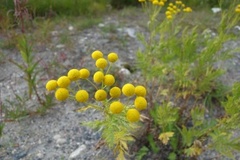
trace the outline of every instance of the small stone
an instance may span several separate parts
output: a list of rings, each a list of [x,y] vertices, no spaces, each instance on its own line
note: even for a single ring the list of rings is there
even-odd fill
[[[72,159],[78,157],[86,148],[86,146],[84,145],[82,145],[70,154],[69,159]]]
[[[69,26],[68,29],[70,31],[71,31],[75,28],[73,26]]]

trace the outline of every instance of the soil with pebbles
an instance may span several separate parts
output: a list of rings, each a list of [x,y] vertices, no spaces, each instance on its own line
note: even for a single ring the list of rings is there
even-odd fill
[[[112,152],[105,147],[96,150],[96,147],[100,138],[100,133],[80,125],[81,122],[101,118],[99,114],[93,110],[89,110],[83,113],[75,112],[79,105],[71,101],[58,103],[50,109],[43,115],[26,116],[16,121],[6,123],[3,131],[3,135],[0,140],[0,159],[5,160],[54,160],[67,159],[90,160],[96,159],[99,160],[107,160],[114,159]],[[95,50],[101,50],[106,55],[110,52],[115,52],[119,54],[120,59],[116,64],[115,74],[117,74],[123,82],[133,81],[137,82],[140,74],[139,72],[132,73],[127,69],[123,67],[126,63],[130,67],[134,66],[135,56],[136,51],[143,48],[137,37],[137,33],[147,33],[143,23],[143,17],[138,14],[125,14],[126,11],[118,11],[104,17],[102,22],[90,28],[78,32],[70,23],[67,29],[58,28],[52,31],[48,31],[51,36],[51,43],[46,46],[38,46],[34,54],[37,59],[41,59],[40,65],[47,74],[41,76],[41,82],[38,87],[41,92],[45,92],[44,83],[51,78],[57,78],[59,75],[67,73],[67,69],[86,67],[93,68],[94,64],[90,57],[91,52]],[[24,73],[15,66],[6,60],[0,64],[0,94],[2,103],[6,100],[14,101],[14,94],[18,94],[22,95],[27,89],[27,85],[24,79]],[[233,53],[233,58],[223,62],[219,62],[217,66],[222,67],[228,72],[220,79],[229,86],[240,79],[240,53]],[[21,63],[21,58],[17,50],[0,50],[8,60],[10,58]],[[69,38],[72,43],[70,47],[65,44],[58,43],[61,34],[64,30],[69,32]],[[228,42],[223,46],[227,48],[235,48],[240,46],[240,38],[239,40]],[[26,108],[36,110],[36,98],[33,96],[33,100],[24,104]],[[216,153],[208,153],[199,159],[214,159]],[[148,154],[146,159],[161,159],[156,155]],[[4,118],[4,112],[1,116],[2,121]],[[52,63],[55,61],[59,64]],[[240,35],[240,31],[236,32]]]

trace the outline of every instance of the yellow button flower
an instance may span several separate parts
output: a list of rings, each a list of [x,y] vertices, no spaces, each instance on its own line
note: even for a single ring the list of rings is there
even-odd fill
[[[104,69],[107,65],[107,60],[103,58],[99,58],[99,60],[98,58],[95,64],[97,68],[99,68]]]
[[[80,78],[85,79],[87,79],[89,77],[90,73],[88,69],[84,68],[79,70],[80,74]]]
[[[115,79],[113,75],[109,74],[108,74],[104,76],[104,81],[103,81],[105,85],[110,86],[111,86],[115,83]]]
[[[89,96],[88,92],[85,90],[79,90],[75,95],[75,99],[79,102],[86,102],[88,100]]]
[[[111,103],[109,108],[110,110],[113,114],[117,114],[121,113],[124,108],[123,104],[121,102],[117,101]]]
[[[147,102],[145,98],[143,97],[137,97],[134,102],[135,107],[139,110],[143,110],[146,109],[147,105]]]
[[[105,90],[100,90],[102,89],[96,91],[94,96],[97,101],[102,101],[106,99],[107,98],[107,94]]]
[[[55,91],[55,96],[57,100],[62,101],[66,100],[69,96],[69,91],[65,88],[58,88],[56,92]]]
[[[80,74],[78,69],[71,69],[68,73],[67,75],[68,77],[71,81],[75,81],[79,79],[80,78]]]
[[[135,88],[132,84],[128,83],[129,84],[125,84],[122,88],[122,93],[126,96],[133,96],[135,93]]]
[[[143,98],[146,94],[146,92],[147,92],[145,87],[143,86],[139,86],[141,85],[135,87],[135,94],[138,96],[142,96]]]
[[[58,86],[61,88],[67,88],[68,87],[70,83],[70,79],[66,76],[61,76],[57,81]]]
[[[159,7],[160,6],[164,6],[164,2],[163,1],[159,1],[161,2],[158,2]]]
[[[154,5],[158,5],[158,0],[153,0],[152,3]]]
[[[121,95],[121,89],[118,87],[115,87],[111,88],[109,92],[110,92],[110,96],[113,98],[119,98]]]
[[[138,110],[134,109],[129,109],[127,112],[126,116],[128,121],[131,122],[136,122],[140,120],[140,114]]]
[[[99,71],[97,71],[93,76],[93,80],[95,83],[99,83],[103,82],[104,78],[104,76],[103,72]]]
[[[113,63],[114,61],[115,63],[118,59],[118,55],[115,53],[109,53],[108,56],[108,60]]]
[[[103,53],[101,51],[97,50],[93,52],[91,56],[92,56],[92,58],[96,60],[103,57]]]
[[[55,90],[56,89],[58,85],[57,86],[57,81],[55,80],[49,80],[46,84],[46,89],[49,91]]]

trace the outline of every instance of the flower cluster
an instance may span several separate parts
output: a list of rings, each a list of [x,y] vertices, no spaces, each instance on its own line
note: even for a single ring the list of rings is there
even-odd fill
[[[174,15],[175,15],[181,12],[181,11],[186,12],[192,12],[192,9],[190,7],[186,7],[184,3],[181,1],[175,1],[174,5],[173,3],[169,3],[169,4],[165,13],[167,19],[172,19]]]
[[[164,6],[164,4],[168,1],[166,0],[148,0],[154,5]],[[146,0],[137,0],[141,3],[146,2]]]
[[[135,87],[133,84],[129,83],[126,84],[121,88],[114,86],[115,82],[115,77],[111,74],[108,73],[109,70],[112,64],[118,60],[118,54],[112,52],[108,54],[107,58],[104,58],[103,53],[97,50],[92,53],[91,56],[95,61],[95,65],[97,69],[97,71],[91,75],[89,70],[85,68],[77,69],[70,69],[66,75],[60,77],[56,80],[49,80],[46,84],[46,89],[49,91],[55,91],[55,98],[60,101],[64,101],[69,97],[73,97],[76,101],[81,103],[85,103],[89,106],[92,106],[87,102],[91,96],[86,90],[82,89],[80,84],[78,82],[81,80],[85,80],[89,82],[96,90],[91,97],[97,102],[101,103],[99,107],[104,113],[113,114],[124,114],[129,122],[136,122],[140,120],[140,111],[146,109],[147,105],[147,100],[145,99],[146,91],[145,87],[140,85]],[[131,97],[135,96],[134,104],[130,105],[126,105],[119,100],[121,96]],[[72,87],[70,83],[77,83],[78,89],[73,89],[77,86]],[[72,94],[74,96],[69,96]],[[89,78],[92,77],[92,79]]]
[[[235,11],[236,13],[240,13],[240,5],[239,3],[235,9]]]

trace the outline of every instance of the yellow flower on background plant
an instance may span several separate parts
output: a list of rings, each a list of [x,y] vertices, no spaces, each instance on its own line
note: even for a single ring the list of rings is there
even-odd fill
[[[147,92],[145,87],[140,85],[138,86],[136,86],[135,89],[135,93],[138,97],[139,96],[145,97],[145,96]]]
[[[58,78],[57,83],[60,88],[67,88],[69,85],[71,81],[70,80],[67,76],[60,76],[62,77]]]
[[[113,63],[117,61],[118,59],[118,55],[117,54],[112,52],[113,53],[109,53],[108,56],[108,60]]]
[[[185,8],[182,10],[185,12],[192,12],[192,9],[189,7]]]
[[[174,132],[163,132],[165,133],[161,133],[158,138],[160,140],[161,140],[164,145],[167,145],[169,140],[170,140],[171,136],[172,138],[174,134]]]
[[[101,68],[102,69],[106,68],[107,64],[107,60],[103,58],[98,58],[100,59],[97,59],[96,63],[95,63],[97,68]]]
[[[95,83],[99,83],[103,82],[104,78],[104,76],[103,72],[99,71],[95,72],[95,74],[93,76],[93,80]]]
[[[158,0],[153,0],[152,4],[153,2],[153,5],[158,5]]]
[[[78,69],[71,69],[71,71],[70,69],[67,75],[67,76],[71,81],[75,81],[79,79],[80,78],[80,74]]]
[[[79,70],[80,76],[80,78],[85,79],[87,79],[89,77],[90,73],[88,69],[84,68]]]
[[[236,13],[240,13],[240,4],[238,4],[235,10]]]
[[[123,104],[121,102],[117,101],[111,103],[109,108],[110,110],[113,114],[117,114],[121,113],[124,108]]]
[[[103,83],[108,86],[112,86],[115,82],[115,79],[113,75],[109,74],[105,75],[104,78]]]
[[[121,89],[118,87],[114,87],[112,88],[111,88],[109,92],[111,97],[114,98],[119,98],[121,95]]]
[[[134,109],[129,109],[126,114],[126,117],[129,122],[136,122],[140,120],[140,114],[138,110]]]
[[[75,98],[78,102],[86,102],[88,100],[89,96],[88,92],[85,90],[80,90],[76,93]]]
[[[135,89],[134,85],[133,85],[129,83],[127,84],[125,84],[122,88],[122,93],[126,96],[133,96],[135,93]]]
[[[46,84],[46,89],[49,91],[55,90],[56,89],[58,85],[57,86],[57,81],[55,80],[49,80]]]
[[[69,91],[65,88],[58,88],[56,92],[55,91],[55,96],[57,100],[62,101],[66,100],[69,96]]]
[[[139,111],[143,110],[147,108],[147,100],[143,97],[136,97],[135,101],[134,102],[135,107],[139,110],[141,110]]]
[[[94,96],[97,101],[102,101],[106,99],[107,97],[107,92],[104,90],[101,89],[96,91]]]
[[[103,57],[103,53],[101,51],[97,50],[93,52],[91,56],[92,56],[92,58],[96,60]]]

